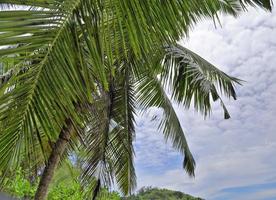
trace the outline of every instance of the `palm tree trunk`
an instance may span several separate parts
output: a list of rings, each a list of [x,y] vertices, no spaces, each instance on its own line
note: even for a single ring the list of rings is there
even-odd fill
[[[50,157],[49,157],[47,165],[46,165],[41,178],[40,181],[38,188],[35,195],[35,200],[44,200],[47,198],[49,185],[54,175],[54,173],[64,152],[67,145],[68,144],[71,137],[71,134],[73,130],[73,124],[71,120],[67,118],[66,122],[61,131],[59,137],[54,146],[51,153]]]

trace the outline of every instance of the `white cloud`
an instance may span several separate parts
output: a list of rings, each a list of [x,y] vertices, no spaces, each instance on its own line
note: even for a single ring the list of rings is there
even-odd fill
[[[261,11],[252,10],[236,19],[229,17],[222,17],[222,28],[214,28],[212,22],[205,22],[201,24],[192,32],[188,43],[182,42],[188,47],[201,55],[229,74],[236,76],[246,81],[242,87],[238,87],[238,101],[226,101],[232,118],[228,120],[223,120],[223,114],[217,103],[214,107],[213,115],[205,121],[197,114],[192,111],[186,111],[182,108],[177,108],[177,112],[186,131],[191,148],[195,155],[197,162],[196,179],[189,179],[183,172],[178,154],[172,151],[169,145],[164,145],[161,137],[157,136],[155,129],[148,121],[149,117],[138,119],[137,145],[138,182],[139,186],[150,185],[181,190],[185,192],[211,199],[221,190],[225,188],[272,182],[276,182],[276,177],[270,174],[276,174],[276,161],[275,157],[276,149],[276,136],[275,131],[276,115],[276,12],[266,13]],[[276,198],[275,190],[258,192],[258,199],[264,198],[266,192]],[[154,172],[156,168],[159,172]]]

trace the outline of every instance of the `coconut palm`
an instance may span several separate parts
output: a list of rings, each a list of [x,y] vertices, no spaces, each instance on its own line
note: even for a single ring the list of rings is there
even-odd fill
[[[1,11],[0,16],[0,54],[3,73],[0,78],[0,170],[5,173],[27,158],[30,168],[45,166],[35,199],[46,199],[47,190],[55,170],[62,159],[77,149],[81,151],[83,173],[81,177],[83,184],[90,184],[94,199],[101,186],[109,186],[114,182],[124,194],[129,194],[135,187],[135,173],[133,161],[133,142],[135,135],[135,113],[154,107],[162,108],[163,112],[159,127],[166,140],[172,142],[174,148],[184,155],[183,167],[190,175],[194,175],[195,162],[190,151],[181,126],[171,103],[171,99],[188,108],[192,105],[206,116],[211,112],[211,101],[220,100],[226,119],[229,115],[219,93],[236,98],[234,86],[239,80],[224,73],[193,52],[177,44],[177,40],[187,36],[191,27],[201,19],[210,18],[217,20],[220,13],[236,16],[245,9],[247,4],[271,10],[271,0],[209,0],[199,1],[195,0],[185,1],[172,0],[168,1],[152,0],[96,0],[0,0]]]

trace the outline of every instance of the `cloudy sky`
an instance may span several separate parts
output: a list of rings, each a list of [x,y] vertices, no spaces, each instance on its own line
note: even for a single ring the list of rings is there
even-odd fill
[[[189,39],[180,42],[229,74],[240,78],[246,81],[242,87],[237,87],[238,101],[226,101],[232,118],[228,120],[223,120],[223,113],[219,105],[214,104],[212,116],[206,120],[201,116],[192,110],[186,110],[181,107],[175,107],[182,124],[186,132],[189,143],[197,163],[196,178],[189,178],[184,172],[181,167],[182,160],[181,156],[162,140],[161,134],[156,131],[156,127],[149,120],[151,113],[159,111],[153,110],[148,114],[137,119],[136,161],[138,181],[138,187],[145,186],[155,186],[179,190],[197,196],[212,200],[226,200],[230,199],[241,200],[276,200],[276,83],[276,10],[272,13],[266,13],[259,10],[252,9],[236,19],[225,16],[221,18],[222,27],[215,28],[211,21],[201,23],[192,31]]]

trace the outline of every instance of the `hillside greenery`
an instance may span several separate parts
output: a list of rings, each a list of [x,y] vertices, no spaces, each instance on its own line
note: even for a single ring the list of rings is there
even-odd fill
[[[145,188],[140,189],[136,195],[132,195],[122,199],[125,200],[203,200],[203,199],[186,194],[179,191],[174,191],[166,189],[162,189],[147,187],[143,187]]]
[[[72,168],[69,166],[63,166],[63,168],[57,171],[57,173],[51,186],[49,191],[48,200],[82,200],[86,199],[86,192],[90,192],[86,189],[88,188],[83,188],[80,183],[76,180],[76,176],[79,172],[76,168]],[[96,200],[203,200],[203,199],[186,194],[179,191],[174,191],[166,189],[162,189],[149,187],[143,187],[134,195],[127,197],[120,197],[119,193],[115,192],[110,192],[106,189],[101,189],[101,194]],[[16,172],[15,174],[6,180],[6,185],[2,191],[20,199],[33,199],[39,182],[38,178],[30,181],[29,177],[26,177],[26,173],[20,168]]]

